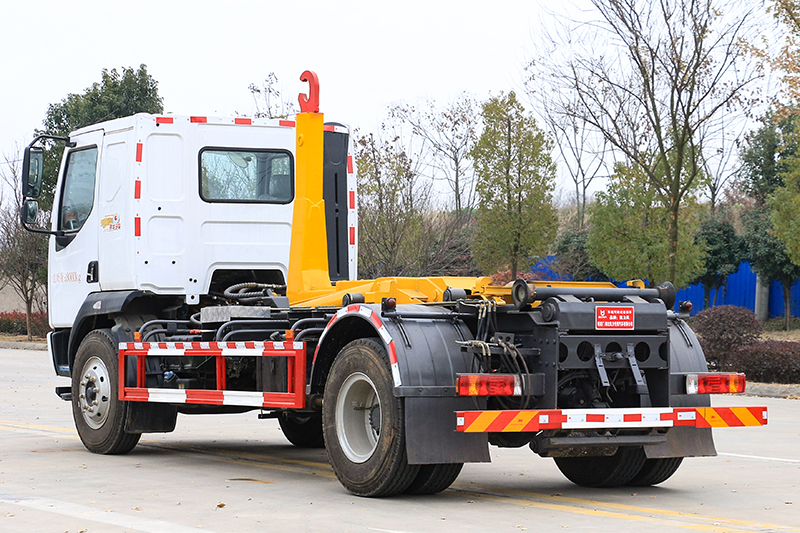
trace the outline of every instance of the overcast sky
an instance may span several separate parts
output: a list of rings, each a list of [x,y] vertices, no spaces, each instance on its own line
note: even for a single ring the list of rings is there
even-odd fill
[[[547,15],[541,4],[532,1],[498,0],[494,2],[414,0],[400,2],[366,1],[204,1],[140,0],[129,2],[83,0],[79,2],[31,1],[5,1],[0,12],[0,53],[2,124],[0,132],[0,153],[13,154],[15,142],[22,148],[42,123],[48,104],[58,102],[69,93],[81,93],[100,77],[101,69],[145,65],[156,80],[167,111],[177,114],[248,115],[255,110],[247,85],[260,82],[271,72],[278,74],[281,90],[295,101],[297,93],[307,91],[299,76],[306,69],[317,71],[320,81],[320,105],[327,118],[374,132],[392,102],[415,102],[428,97],[445,102],[464,90],[481,99],[503,90],[519,89],[534,30]]]

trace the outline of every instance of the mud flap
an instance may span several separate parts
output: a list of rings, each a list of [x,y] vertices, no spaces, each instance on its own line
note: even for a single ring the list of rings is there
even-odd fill
[[[648,459],[680,457],[709,456],[715,456],[717,455],[710,428],[674,427],[667,432],[667,441],[661,444],[643,447]]]
[[[476,408],[472,399],[439,397],[405,397],[406,445],[409,464],[463,463],[468,462],[490,462],[488,443],[488,433],[465,433],[456,431],[456,411]]]
[[[174,431],[176,426],[177,412],[177,408],[175,405],[140,402],[128,402],[128,411],[124,430],[128,433],[154,433],[158,432],[165,433]]]

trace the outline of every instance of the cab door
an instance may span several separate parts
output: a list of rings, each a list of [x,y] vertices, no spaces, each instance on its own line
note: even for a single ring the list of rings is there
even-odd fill
[[[89,293],[99,291],[98,251],[99,213],[97,208],[97,177],[100,166],[103,130],[97,130],[70,137],[77,145],[65,154],[59,187],[57,188],[52,215],[52,229],[65,233],[60,236],[51,236],[49,244],[49,266],[48,270],[49,310],[51,324],[55,327],[71,327],[80,308]]]

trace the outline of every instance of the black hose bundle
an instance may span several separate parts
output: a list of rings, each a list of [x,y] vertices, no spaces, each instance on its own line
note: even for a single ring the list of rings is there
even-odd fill
[[[286,285],[265,284],[254,282],[246,282],[233,285],[224,290],[224,297],[229,299],[238,301],[240,304],[257,303],[266,297],[270,297],[274,296],[273,289],[285,289]]]

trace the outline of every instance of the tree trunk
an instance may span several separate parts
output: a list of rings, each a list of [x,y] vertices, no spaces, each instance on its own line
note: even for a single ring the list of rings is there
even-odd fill
[[[32,342],[32,327],[31,322],[32,304],[32,300],[26,300],[26,318],[27,340]]]
[[[680,206],[680,202],[675,198],[671,199],[668,233],[668,280],[674,283],[676,278],[677,264],[678,232],[678,221]]]
[[[789,330],[789,319],[791,315],[791,284],[784,282],[782,284],[783,289],[784,305],[784,330],[787,331]]]
[[[705,284],[704,285],[703,287],[704,291],[704,309],[708,309],[710,305],[710,293],[711,289],[709,285]]]

